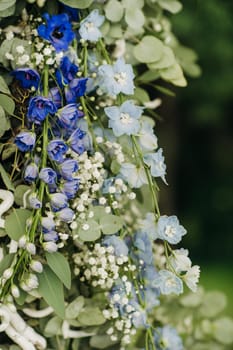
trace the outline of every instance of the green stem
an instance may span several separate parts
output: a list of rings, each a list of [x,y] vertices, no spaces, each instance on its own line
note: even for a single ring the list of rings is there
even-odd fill
[[[97,152],[98,147],[92,127],[92,123],[90,119],[89,113],[86,103],[85,99],[82,95],[82,97],[80,97],[80,100],[83,110],[86,120],[87,120],[88,128],[90,131],[92,136],[94,147],[94,148]]]
[[[112,63],[107,51],[104,43],[101,38],[99,41],[100,42],[98,42],[102,53],[104,57],[107,62],[107,63],[111,65]]]

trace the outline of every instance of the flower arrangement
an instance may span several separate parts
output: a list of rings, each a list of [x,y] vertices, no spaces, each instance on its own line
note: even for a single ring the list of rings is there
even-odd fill
[[[186,249],[174,247],[187,232],[175,215],[169,216],[160,213],[158,202],[159,182],[167,184],[165,160],[154,131],[155,121],[147,115],[156,115],[154,109],[162,102],[158,99],[151,101],[143,86],[161,78],[179,86],[185,86],[186,82],[177,51],[193,52],[179,45],[172,34],[163,10],[175,13],[181,9],[179,1],[135,1],[104,1],[78,0],[11,2],[0,1],[0,12],[3,22],[0,62],[2,66],[2,76],[0,80],[1,154],[3,163],[0,167],[2,182],[0,212],[0,299],[0,331],[6,334],[1,348],[30,350],[43,349],[111,349],[180,350],[195,344],[194,327],[187,315],[185,331],[177,320],[178,328],[166,313],[166,307],[180,303],[179,309],[201,305],[204,291],[198,290],[194,298],[189,294],[180,298],[185,285],[193,292],[197,291],[200,267],[192,264]],[[232,320],[223,317],[222,321],[209,321],[206,335],[227,347],[232,341],[229,332],[222,338],[219,329],[232,329]],[[191,54],[185,70],[197,71],[196,56]],[[155,89],[169,94],[173,93],[156,83]],[[154,35],[145,33],[143,29],[149,26]],[[215,322],[217,333],[211,331],[211,322]],[[157,16],[143,14],[152,9]],[[142,64],[144,72],[138,75]]]

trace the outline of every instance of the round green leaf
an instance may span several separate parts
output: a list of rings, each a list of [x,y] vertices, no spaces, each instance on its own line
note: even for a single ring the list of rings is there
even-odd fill
[[[225,345],[228,345],[233,344],[233,319],[228,317],[223,317],[215,321],[214,322],[213,324],[214,328],[214,336],[216,340]]]
[[[6,10],[15,4],[16,0],[0,0],[0,11],[2,11]]]
[[[46,334],[46,336],[50,337],[56,335],[62,335],[61,329],[63,321],[62,320],[62,319],[57,316],[51,318],[46,325],[44,331]]]
[[[14,194],[14,199],[16,204],[20,206],[24,206],[24,202],[23,198],[25,193],[31,189],[32,188],[26,185],[20,185],[16,187]],[[29,195],[29,192],[28,193]]]
[[[121,218],[117,216],[109,214],[106,215],[100,218],[100,227],[104,235],[109,235],[113,234],[117,232],[122,228],[123,224],[123,222]]]
[[[100,228],[97,222],[93,220],[88,220],[88,221],[84,223],[90,226],[89,227],[88,230],[84,230],[82,227],[78,230],[79,238],[83,241],[94,241],[101,237],[101,233]]]
[[[130,8],[134,7],[140,9],[144,6],[144,0],[124,0],[122,4],[125,8]]]
[[[7,84],[6,83],[3,77],[1,75],[0,78],[0,91],[3,93],[10,94],[10,91]]]
[[[134,29],[137,29],[143,26],[145,22],[145,17],[142,11],[139,9],[135,7],[131,7],[133,8],[126,9],[125,21],[129,26],[130,27]]]
[[[160,60],[156,62],[154,62],[150,64],[148,64],[148,67],[153,70],[158,69],[162,69],[167,68],[175,64],[175,57],[173,52],[172,49],[166,46],[164,46],[163,49],[163,54]]]
[[[160,6],[164,9],[174,14],[179,12],[179,10],[180,12],[182,8],[182,4],[179,1],[175,0],[158,0]]]
[[[8,119],[5,114],[5,112],[2,106],[0,106],[0,138],[5,132],[5,131],[9,129],[10,128],[10,124]]]
[[[46,259],[48,263],[49,266],[65,286],[69,289],[71,288],[71,272],[69,264],[67,260],[64,256],[64,255],[58,252],[53,252],[55,253],[46,253]]]
[[[73,8],[82,9],[84,9],[90,6],[93,2],[93,0],[60,0],[60,2],[64,4]]]
[[[13,209],[13,210],[5,219],[5,229],[7,233],[10,238],[17,241],[18,239],[26,233],[26,223],[30,216],[31,216],[32,212],[26,209]]]
[[[79,314],[78,319],[79,322],[86,326],[95,326],[103,324],[106,321],[101,310],[97,307],[90,307],[88,306]]]
[[[80,313],[84,306],[85,301],[83,296],[79,296],[67,306],[65,313],[66,317],[66,319],[76,319]]]
[[[145,36],[139,44],[135,46],[134,50],[134,54],[137,60],[144,63],[150,63],[158,61],[162,57],[163,53],[163,49],[164,45],[163,44],[160,40],[153,36]]]
[[[122,5],[119,1],[115,0],[110,0],[105,7],[105,12],[106,18],[112,22],[119,22],[121,19],[123,15],[124,11],[124,9]]]
[[[183,72],[179,64],[177,63],[176,63],[168,68],[160,70],[160,74],[163,79],[168,80],[177,80],[183,77]]]

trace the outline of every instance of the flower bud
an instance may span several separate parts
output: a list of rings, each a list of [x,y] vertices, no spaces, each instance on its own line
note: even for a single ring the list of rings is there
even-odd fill
[[[19,288],[15,285],[12,285],[11,290],[11,294],[16,298],[18,298],[20,296],[20,292]]]
[[[36,253],[36,248],[34,244],[29,242],[29,243],[26,244],[26,249],[31,255],[35,255]]]
[[[5,278],[7,280],[11,278],[13,274],[14,271],[13,268],[9,268],[5,270],[3,274],[3,278]]]
[[[18,242],[18,246],[21,248],[25,248],[27,242],[27,238],[25,235],[21,237]]]
[[[41,262],[34,260],[32,260],[30,264],[31,269],[36,272],[41,273],[43,270],[43,264],[42,266]]]
[[[58,249],[57,245],[55,244],[57,243],[51,242],[47,242],[43,243],[44,250],[50,253],[56,252]]]

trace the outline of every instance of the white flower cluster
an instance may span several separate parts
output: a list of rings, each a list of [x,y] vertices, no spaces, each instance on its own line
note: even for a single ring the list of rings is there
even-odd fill
[[[128,256],[123,256],[117,257],[114,253],[114,248],[111,246],[108,247],[102,246],[98,243],[96,243],[91,251],[87,245],[82,246],[82,251],[73,255],[75,265],[74,274],[80,276],[80,281],[84,282],[86,281],[93,287],[99,287],[104,290],[112,288],[113,284],[119,277],[119,273],[122,266],[128,264]]]

